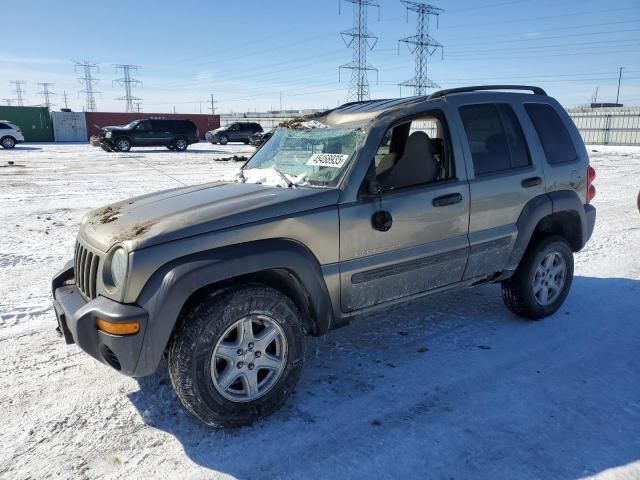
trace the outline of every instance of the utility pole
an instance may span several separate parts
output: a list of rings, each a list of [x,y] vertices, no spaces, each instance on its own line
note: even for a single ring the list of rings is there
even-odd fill
[[[9,82],[15,86],[14,91],[16,95],[16,101],[18,106],[23,106],[24,104],[23,94],[25,93],[23,89],[22,90],[22,86],[26,84],[26,83],[27,82],[18,80],[14,80]]]
[[[594,95],[592,97],[592,103],[597,103],[597,99],[598,95],[599,86],[596,86],[594,93]]]
[[[137,113],[140,113],[141,111],[141,102],[136,102],[135,104]]]
[[[116,98],[116,100],[124,100],[126,103],[125,112],[134,112],[134,101],[139,101],[143,99],[133,96],[132,91],[132,87],[142,86],[142,82],[136,79],[131,77],[131,72],[137,73],[138,66],[122,64],[114,65],[116,71],[122,70],[123,74],[123,77],[115,80],[112,82],[125,87],[125,95],[121,97]]]
[[[3,98],[5,99],[1,99],[6,103],[7,106],[13,106],[14,99],[7,98]]]
[[[615,103],[617,104],[619,103],[619,99],[620,89],[621,84],[622,70],[625,68],[621,66],[620,68],[619,66],[619,75],[617,92],[616,101]]]
[[[439,47],[442,51],[443,46],[429,35],[429,20],[430,16],[435,16],[437,20],[444,11],[440,8],[417,1],[401,0],[401,2],[406,8],[408,22],[409,10],[417,13],[417,23],[416,34],[399,40],[398,49],[398,53],[400,53],[400,42],[407,45],[411,53],[415,55],[415,73],[413,78],[400,84],[400,89],[404,86],[414,87],[414,95],[421,96],[426,94],[427,89],[440,87],[427,76],[427,67],[428,57],[432,55]]]
[[[95,112],[96,110],[95,94],[101,93],[94,91],[94,85],[99,81],[93,78],[92,73],[93,70],[99,71],[97,64],[93,64],[87,61],[82,62],[75,62],[75,70],[82,69],[84,76],[78,78],[79,82],[84,85],[84,90],[80,90],[78,94],[85,93],[85,111],[90,112]]]
[[[367,50],[373,50],[379,38],[367,29],[367,11],[368,7],[374,7],[378,9],[378,21],[379,19],[379,4],[374,0],[343,0],[353,4],[353,26],[351,29],[341,32],[341,36],[346,46],[353,49],[353,55],[352,62],[339,66],[339,82],[341,69],[348,69],[352,71],[347,101],[361,101],[370,99],[368,75],[368,71],[375,71],[377,76],[378,70],[367,61]],[[340,0],[339,4],[341,9],[342,1]]]
[[[43,95],[44,99],[44,105],[47,109],[51,109],[51,107],[55,104],[52,104],[49,97],[55,95],[55,93],[49,90],[49,87],[55,85],[52,83],[40,83],[37,85],[40,85],[43,89],[39,94]]]
[[[214,96],[211,92],[210,97],[210,102],[211,106],[209,107],[210,111],[211,109],[212,115],[215,115],[215,104],[218,103],[218,102],[214,100]]]
[[[280,92],[279,99],[279,110],[281,114],[282,112],[282,92]]]
[[[66,90],[64,90],[63,93],[63,97],[64,101],[65,109],[68,109],[68,98],[66,92]]]

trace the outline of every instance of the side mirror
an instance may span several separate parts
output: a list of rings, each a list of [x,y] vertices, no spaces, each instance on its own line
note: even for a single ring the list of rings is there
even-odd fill
[[[372,195],[380,195],[382,191],[381,187],[378,181],[377,180],[373,180],[368,183],[368,193]]]

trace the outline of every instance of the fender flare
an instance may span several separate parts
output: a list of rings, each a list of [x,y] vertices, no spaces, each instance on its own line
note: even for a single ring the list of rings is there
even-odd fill
[[[331,301],[319,262],[307,248],[298,242],[287,239],[271,239],[251,242],[215,249],[175,259],[158,269],[151,277],[135,302],[149,313],[149,326],[146,330],[141,353],[137,363],[135,376],[149,375],[155,371],[167,346],[183,306],[194,293],[207,286],[246,275],[272,270],[285,270],[293,276],[305,291],[305,295],[315,326],[314,334],[320,335],[326,333],[332,326],[334,318]]]
[[[518,266],[530,242],[534,232],[542,219],[555,213],[566,212],[572,212],[578,215],[581,228],[579,250],[585,245],[593,229],[593,223],[588,222],[586,217],[585,208],[577,193],[571,190],[561,190],[542,194],[528,201],[524,207],[516,223],[518,234],[512,252],[505,268],[508,271],[514,271]]]

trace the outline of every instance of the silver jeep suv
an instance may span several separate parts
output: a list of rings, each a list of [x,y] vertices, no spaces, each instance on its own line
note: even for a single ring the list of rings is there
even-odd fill
[[[74,258],[52,281],[59,333],[97,359],[124,374],[137,377],[152,374],[166,355],[171,382],[184,406],[207,425],[237,427],[274,412],[294,390],[304,359],[305,335],[321,335],[348,322],[354,317],[427,295],[490,282],[501,282],[505,306],[522,318],[539,319],[554,313],[567,297],[573,278],[573,252],[579,251],[590,238],[595,222],[593,171],[580,135],[563,108],[540,88],[503,85],[452,89],[421,97],[351,103],[323,113],[289,122],[275,132],[232,179],[171,190],[129,199],[92,212],[84,217],[77,239]]]

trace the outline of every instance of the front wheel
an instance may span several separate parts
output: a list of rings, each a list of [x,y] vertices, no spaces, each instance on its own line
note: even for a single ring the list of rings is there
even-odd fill
[[[128,139],[123,137],[116,140],[115,145],[116,150],[120,151],[121,152],[128,152],[131,148],[131,141]]]
[[[301,314],[293,302],[278,290],[260,284],[214,292],[183,313],[168,352],[168,368],[172,384],[183,405],[200,420],[211,426],[234,427],[247,424],[275,412],[292,392],[299,378],[304,358],[304,332]]]
[[[12,149],[15,147],[16,143],[15,139],[12,137],[6,137],[4,138],[3,138],[1,142],[0,142],[3,148],[8,149]]]
[[[224,135],[221,135],[219,138],[219,143],[222,145],[226,145],[228,142],[228,137]]]
[[[556,312],[564,302],[572,284],[574,269],[573,253],[568,243],[564,238],[557,236],[551,236],[538,241],[530,246],[516,271],[512,277],[502,283],[502,295],[505,305],[515,314],[525,318],[534,320],[543,318]]]

